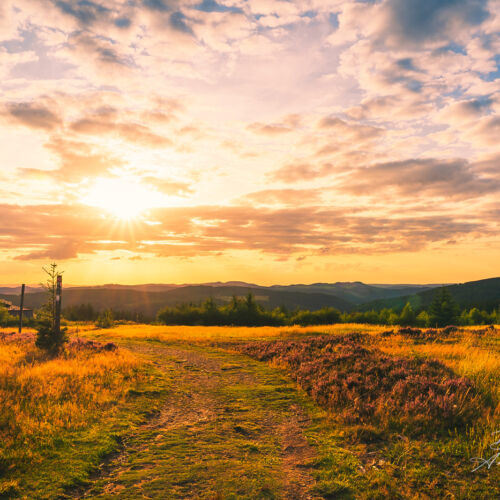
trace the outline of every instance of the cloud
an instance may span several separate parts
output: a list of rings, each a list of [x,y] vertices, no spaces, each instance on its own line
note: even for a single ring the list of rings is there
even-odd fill
[[[1,210],[8,216],[0,225],[0,234],[11,235],[6,249],[17,248],[17,259],[30,260],[53,258],[71,258],[100,251],[128,250],[139,254],[146,253],[162,256],[201,256],[237,250],[256,251],[273,255],[330,255],[350,253],[365,253],[372,254],[399,251],[416,251],[435,243],[445,244],[451,239],[491,235],[491,228],[470,216],[467,221],[453,216],[397,217],[391,218],[356,214],[346,215],[345,210],[328,207],[308,207],[280,209],[253,209],[249,207],[199,207],[156,209],[151,214],[160,224],[152,225],[136,223],[133,232],[104,221],[97,212],[77,207],[59,206],[5,207]],[[19,253],[21,249],[31,247],[31,251]],[[6,243],[0,238],[0,247]]]
[[[486,117],[477,122],[477,123],[470,132],[470,136],[474,138],[478,142],[487,146],[493,146],[497,147],[499,143],[500,131],[500,116],[496,115]]]
[[[90,25],[95,23],[100,18],[109,14],[110,10],[102,5],[89,0],[74,0],[70,1],[62,0],[52,0],[53,5],[63,13],[73,18],[82,25]]]
[[[96,66],[108,71],[113,70],[118,71],[122,71],[129,67],[134,65],[134,61],[131,57],[120,53],[113,42],[109,40],[94,36],[84,32],[80,32],[71,35],[68,40],[69,48],[85,57],[91,57]]]
[[[335,172],[335,168],[332,164],[327,163],[317,166],[306,163],[293,163],[284,166],[268,174],[272,180],[288,183],[292,183],[304,181],[308,181],[327,176]]]
[[[492,111],[492,106],[495,101],[489,95],[466,100],[457,100],[440,110],[439,116],[444,118],[449,123],[454,124],[458,121],[460,122],[469,123],[478,119]]]
[[[112,110],[103,109],[100,113],[96,113],[87,117],[77,120],[70,125],[71,130],[80,134],[85,134],[97,136],[104,134],[110,134],[132,143],[136,143],[147,147],[160,148],[167,147],[172,145],[172,141],[166,137],[152,132],[147,126],[139,123],[126,123],[117,121],[117,114]]]
[[[142,4],[148,9],[159,12],[167,12],[171,11],[171,8],[170,3],[172,2],[168,2],[164,0],[142,0]]]
[[[113,167],[122,166],[124,162],[112,154],[107,152],[99,147],[87,143],[65,139],[60,137],[53,137],[45,146],[48,150],[54,154],[58,161],[59,167],[52,170],[44,170],[36,168],[29,168],[25,167],[20,169],[21,174],[27,179],[37,180],[46,178],[63,182],[78,182],[85,178],[91,178],[97,176],[107,176]]]
[[[3,204],[0,209],[3,216],[0,223],[0,250],[14,252],[16,259],[33,260],[54,258],[63,259],[92,254],[97,252],[126,250],[137,255],[144,254],[162,256],[195,256],[212,255],[239,250],[255,251],[271,255],[333,255],[355,253],[373,254],[401,251],[418,251],[435,244],[445,245],[449,240],[488,237],[496,233],[495,222],[482,221],[480,215],[463,217],[456,215],[398,215],[393,217],[361,213],[341,207],[310,206],[281,208],[254,208],[250,206],[201,206],[154,209],[148,215],[156,224],[136,221],[133,228],[110,219],[103,218],[99,210],[81,205],[43,205],[24,207]]]
[[[256,203],[262,205],[290,205],[294,206],[316,204],[321,202],[322,189],[267,189],[265,190],[259,191],[247,194],[238,201],[243,204],[250,204],[252,205]]]
[[[378,137],[384,133],[384,129],[377,127],[353,123],[349,123],[343,120],[333,116],[334,117],[325,117],[319,122],[318,127],[322,129],[332,130],[336,135],[338,134],[345,138],[360,141],[370,140]]]
[[[412,159],[401,161],[384,163],[354,170],[343,180],[341,186],[344,191],[357,194],[372,194],[377,197],[381,191],[394,190],[404,196],[426,195],[456,198],[472,198],[500,191],[500,182],[492,178],[477,174],[471,164],[465,160],[431,159]]]
[[[2,114],[13,121],[31,128],[48,130],[52,130],[62,125],[62,120],[60,116],[50,109],[42,104],[36,104],[32,102],[22,102],[20,103],[11,103],[6,105]]]
[[[168,179],[164,179],[151,176],[146,176],[141,179],[144,183],[155,187],[162,193],[173,196],[187,196],[193,192],[193,185],[189,183],[185,182],[181,182],[173,180]]]
[[[359,105],[347,109],[346,114],[354,120],[368,120],[387,121],[388,117],[395,119],[416,119],[432,112],[434,108],[430,102],[418,95],[399,94],[401,95],[380,95],[363,99]]]
[[[14,257],[14,260],[26,261],[39,260],[65,260],[78,257],[79,253],[79,246],[78,242],[63,240],[61,240],[47,245],[41,250],[25,254],[18,255]]]
[[[388,0],[381,6],[382,27],[378,36],[393,45],[404,43],[414,45],[429,42],[434,42],[449,39],[456,39],[458,34],[462,31],[482,24],[489,16],[486,0]]]
[[[243,10],[241,8],[233,6],[225,6],[227,5],[217,3],[215,0],[204,0],[198,4],[193,7],[196,9],[205,12],[224,12],[243,13]]]
[[[292,132],[292,128],[285,126],[281,124],[265,124],[258,122],[250,124],[247,128],[251,131],[255,133],[270,136],[282,135],[287,133]]]

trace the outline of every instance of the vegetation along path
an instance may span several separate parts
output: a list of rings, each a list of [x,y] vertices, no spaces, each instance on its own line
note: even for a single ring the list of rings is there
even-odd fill
[[[146,424],[139,428],[124,441],[122,451],[110,459],[88,488],[80,494],[81,498],[279,498],[296,499],[323,498],[314,493],[315,482],[311,473],[316,453],[304,438],[304,429],[310,424],[307,409],[310,402],[282,371],[252,360],[248,357],[215,348],[191,346],[187,344],[171,344],[149,343],[128,343],[128,348],[150,359],[169,378],[169,390],[162,409]]]

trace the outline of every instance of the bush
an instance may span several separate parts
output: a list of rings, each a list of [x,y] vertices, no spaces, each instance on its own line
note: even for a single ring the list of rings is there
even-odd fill
[[[106,329],[111,328],[114,326],[114,318],[112,310],[108,309],[99,315],[96,322],[96,326],[102,329]]]
[[[237,348],[245,353],[259,360],[276,362],[288,367],[293,378],[323,407],[336,411],[345,422],[351,424],[377,425],[385,429],[414,435],[446,433],[455,429],[463,429],[481,414],[482,406],[473,384],[469,379],[455,375],[453,371],[440,362],[433,360],[400,358],[388,356],[377,349],[370,349],[364,346],[364,337],[359,334],[342,335],[294,341],[256,342]]]
[[[327,307],[316,311],[299,311],[292,316],[290,320],[290,324],[297,324],[302,326],[313,325],[328,324],[332,324],[339,323],[341,319],[341,314],[336,308]]]

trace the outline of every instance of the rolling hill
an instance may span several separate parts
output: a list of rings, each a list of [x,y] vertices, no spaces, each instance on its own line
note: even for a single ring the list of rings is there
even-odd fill
[[[290,309],[304,308],[314,310],[326,307],[333,307],[346,311],[351,310],[353,305],[349,302],[328,294],[279,291],[263,288],[252,288],[240,286],[186,286],[160,292],[153,292],[130,289],[112,288],[69,288],[64,290],[63,297],[63,307],[82,304],[90,304],[97,310],[103,310],[109,308],[116,310],[139,312],[150,318],[154,318],[159,310],[165,306],[191,302],[197,303],[212,297],[219,303],[230,302],[232,295],[245,296],[249,291],[253,293],[257,302],[271,309],[282,305]],[[47,300],[43,292],[25,294],[25,307],[37,309]],[[19,305],[19,295],[0,295],[0,297]]]
[[[325,307],[334,307],[342,311],[379,309],[386,308],[401,309],[408,300],[416,310],[427,307],[432,300],[437,285],[370,285],[358,282],[317,283],[308,285],[300,284],[283,286],[277,285],[267,287],[241,282],[216,282],[200,285],[149,284],[139,285],[125,285],[113,284],[89,287],[65,287],[63,295],[63,307],[90,303],[98,312],[111,307],[115,310],[141,313],[152,320],[161,308],[189,302],[198,303],[212,297],[220,304],[228,302],[233,295],[244,296],[250,291],[254,294],[257,302],[270,309],[280,306],[284,306],[291,310],[298,309],[316,310]],[[460,306],[469,308],[475,306],[486,309],[492,309],[498,306],[500,299],[500,277],[447,286]],[[37,288],[28,288],[25,298],[25,307],[36,309],[46,300],[46,295]],[[0,290],[0,297],[19,305],[19,288],[6,287]]]
[[[284,291],[292,291],[308,293],[319,293],[333,295],[356,305],[375,300],[414,294],[421,291],[441,286],[442,285],[389,285],[385,284],[377,285],[371,285],[360,282],[337,282],[335,283],[315,283],[310,285],[298,284],[285,286],[275,285],[269,288]]]
[[[450,285],[446,287],[461,308],[468,308],[477,307],[481,309],[492,310],[499,306],[500,302],[500,277],[468,282],[461,284]],[[367,302],[361,305],[359,309],[364,311],[373,309],[378,310],[385,308],[392,308],[400,311],[408,301],[416,311],[428,307],[433,299],[436,289],[422,291],[415,294]]]

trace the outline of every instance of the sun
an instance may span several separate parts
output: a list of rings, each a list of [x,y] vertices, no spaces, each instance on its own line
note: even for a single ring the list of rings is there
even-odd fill
[[[162,205],[161,194],[154,190],[147,187],[140,182],[140,179],[126,178],[114,178],[110,179],[100,179],[96,180],[86,193],[81,200],[84,203],[104,210],[118,219],[127,220],[138,219],[144,211]]]

